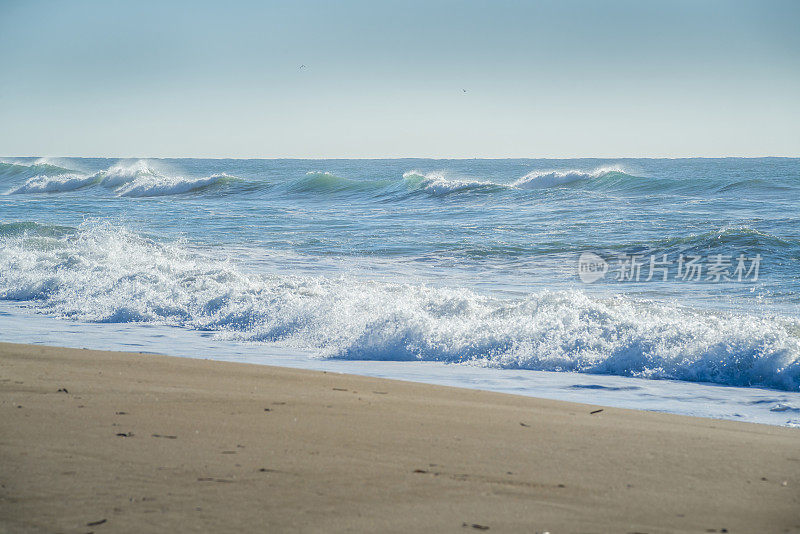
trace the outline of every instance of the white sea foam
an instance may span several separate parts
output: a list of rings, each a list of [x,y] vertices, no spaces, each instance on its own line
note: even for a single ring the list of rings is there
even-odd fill
[[[494,367],[583,372],[713,382],[734,385],[759,385],[797,391],[800,387],[800,319],[703,312],[674,305],[637,301],[627,298],[600,299],[579,291],[547,291],[515,299],[491,298],[463,288],[443,288],[339,278],[248,274],[231,262],[206,257],[182,247],[147,240],[123,228],[102,224],[83,224],[73,235],[58,237],[15,235],[0,237],[0,299],[34,302],[41,311],[78,320],[106,322],[151,322],[212,331],[219,336],[236,340],[274,342],[315,350],[320,356],[356,360],[423,360],[472,363]]]

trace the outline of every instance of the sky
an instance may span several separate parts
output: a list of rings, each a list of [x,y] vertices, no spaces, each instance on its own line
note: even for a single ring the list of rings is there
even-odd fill
[[[0,156],[367,158],[372,157],[599,157],[800,156],[800,1],[637,0],[483,1],[367,1],[205,2],[0,0]]]

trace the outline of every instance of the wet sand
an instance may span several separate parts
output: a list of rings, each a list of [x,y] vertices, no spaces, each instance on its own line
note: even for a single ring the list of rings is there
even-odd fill
[[[0,532],[480,532],[800,532],[800,429],[787,428],[600,407],[487,392],[303,370],[152,355],[0,344]]]

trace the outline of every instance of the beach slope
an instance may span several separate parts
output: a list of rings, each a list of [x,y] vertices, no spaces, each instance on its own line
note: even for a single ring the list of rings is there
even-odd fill
[[[0,532],[419,532],[745,532],[800,532],[800,430],[796,429],[591,406],[471,390],[294,369],[159,356],[0,343]]]

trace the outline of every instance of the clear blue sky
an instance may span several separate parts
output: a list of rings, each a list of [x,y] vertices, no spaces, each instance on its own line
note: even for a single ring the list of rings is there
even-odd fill
[[[0,0],[0,155],[175,157],[511,157],[800,155],[800,1],[529,1],[445,1],[201,2]]]

